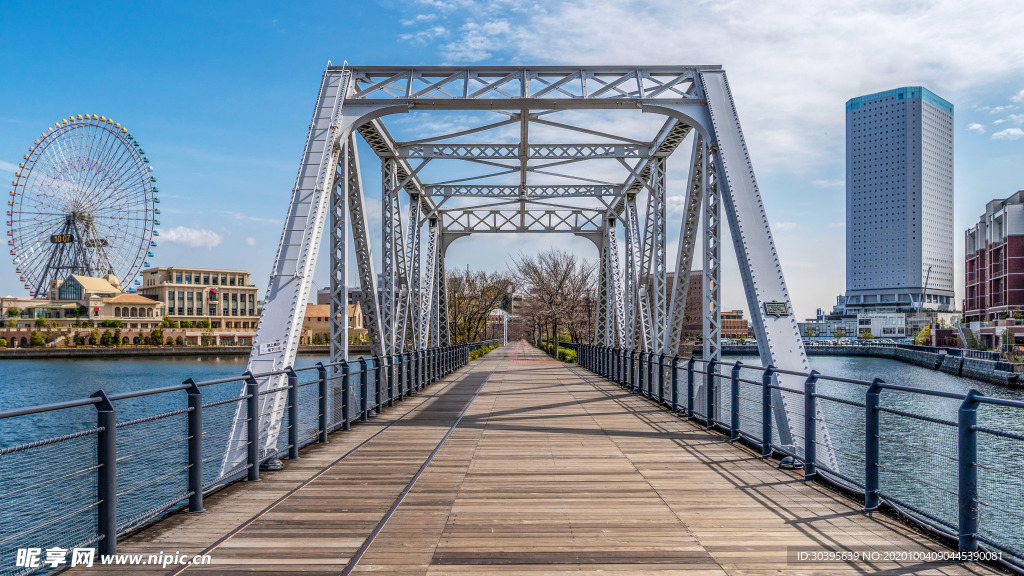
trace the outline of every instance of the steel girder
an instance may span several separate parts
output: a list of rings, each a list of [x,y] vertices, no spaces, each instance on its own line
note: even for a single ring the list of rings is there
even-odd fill
[[[364,326],[367,330],[371,353],[379,356],[384,354],[384,342],[377,286],[366,211],[364,207],[364,196],[355,133],[349,139],[347,155],[348,171],[347,194],[349,209],[349,220],[351,228],[361,291],[363,295],[362,305],[363,309]],[[345,356],[341,357],[332,356],[332,360],[348,357],[346,346]]]
[[[484,103],[515,109],[543,108],[548,109],[603,109],[641,106],[647,102],[681,102],[700,101],[700,94],[695,89],[697,73],[701,70],[719,70],[718,66],[581,67],[474,67],[470,69],[445,67],[404,68],[400,67],[357,67],[345,68],[352,72],[356,88],[351,97],[358,100],[406,104],[428,109],[455,109],[478,108]]]
[[[348,233],[348,196],[351,183],[349,170],[358,170],[358,164],[350,161],[350,155],[354,153],[354,143],[349,138],[342,146],[341,157],[337,164],[335,180],[331,195],[330,242],[330,260],[331,264],[330,275],[330,357],[347,357],[348,347],[348,315],[347,311],[348,253],[347,239]]]
[[[676,354],[680,347],[685,320],[685,312],[689,289],[689,278],[696,241],[702,201],[705,195],[706,184],[705,171],[708,157],[707,144],[699,135],[694,138],[689,180],[689,190],[685,201],[684,216],[679,236],[679,242],[673,288],[668,311],[668,327],[664,335],[662,352],[668,354]]]
[[[438,340],[436,335],[437,317],[435,305],[437,290],[437,267],[438,251],[440,247],[440,230],[436,219],[429,219],[427,261],[423,269],[425,276],[423,283],[425,289],[418,290],[421,300],[418,312],[420,319],[416,336],[415,349],[427,348],[432,342],[435,346]]]
[[[721,230],[720,191],[718,185],[718,173],[706,166],[701,172],[704,192],[704,248],[703,273],[703,359],[719,362],[721,358],[721,269]],[[705,157],[705,162],[712,163],[711,157]],[[721,404],[716,402],[716,407]]]
[[[425,321],[422,317],[420,287],[421,267],[421,248],[420,197],[417,193],[410,197],[409,212],[409,226],[407,260],[407,273],[409,277],[410,288],[407,294],[406,301],[407,314],[409,329],[403,333],[408,334],[406,341],[411,349],[420,349],[421,335],[420,331]]]
[[[329,66],[326,72],[250,362],[253,371],[282,368],[292,362],[316,253],[315,242],[329,212],[335,224],[352,228],[352,241],[366,302],[380,305],[366,314],[376,354],[449,342],[444,254],[452,239],[474,233],[519,232],[565,232],[591,236],[601,248],[602,341],[645,350],[671,352],[678,346],[699,212],[704,211],[706,275],[705,332],[706,358],[719,358],[720,315],[720,204],[728,218],[762,359],[767,364],[807,371],[806,359],[727,82],[719,67],[556,67],[382,68]],[[672,298],[665,294],[665,159],[695,130],[702,139],[694,148]],[[383,116],[413,110],[490,110],[505,114],[507,119],[485,126],[412,142],[396,143],[382,123]],[[352,130],[357,130],[383,163],[383,297],[377,302],[364,205]],[[642,141],[553,121],[547,115],[569,109],[636,109],[666,115],[666,123],[651,141]],[[503,168],[501,173],[423,185],[416,173],[432,160],[460,160]],[[615,159],[630,171],[622,185],[544,170],[548,167],[593,159]],[[608,139],[610,144],[532,144],[526,140],[531,122]],[[332,307],[345,304],[345,231],[332,230]],[[447,144],[435,142],[517,123],[520,127],[520,143]],[[774,401],[776,425],[784,440],[805,415],[780,397]],[[278,436],[281,394],[267,394],[265,452]],[[440,209],[445,202],[461,196],[495,199],[493,204]],[[411,195],[408,246],[401,216],[400,191]],[[431,226],[426,259],[418,255],[422,224]],[[620,272],[616,225],[623,224],[625,265]],[[571,184],[530,182],[537,174],[570,179]],[[818,456],[832,457],[823,420],[819,418],[819,436],[827,444]],[[518,175],[518,185],[481,180],[491,176]],[[600,200],[601,209],[572,205],[579,197]],[[262,379],[260,390],[281,386],[281,376]],[[237,417],[229,452],[238,455],[239,421]],[[647,193],[647,214],[639,214],[636,195]],[[343,180],[345,193],[337,197],[332,178]],[[335,170],[341,148],[345,148],[345,165]],[[505,203],[517,204],[517,209],[494,208]],[[332,346],[332,355],[344,353],[342,346]],[[238,459],[225,458],[225,470]],[[347,215],[342,198],[348,194]]]
[[[575,209],[571,210],[547,209],[523,212],[519,210],[453,210],[443,211],[445,218],[444,232],[461,234],[480,233],[567,232],[580,234],[585,233],[601,233],[603,226],[604,214],[598,210]]]
[[[579,198],[594,198],[617,194],[622,188],[618,186],[570,185],[529,186],[524,187],[516,185],[444,185],[436,186],[426,185],[427,194],[443,197],[472,197],[532,199],[581,197]]]
[[[649,147],[633,144],[529,144],[526,149],[526,158],[532,160],[561,160],[613,158],[638,159],[650,155]],[[399,153],[402,158],[461,159],[516,160],[521,158],[522,146],[515,144],[412,144],[404,145],[399,148]]]
[[[263,308],[247,366],[249,374],[279,371],[293,363],[299,343],[306,304],[310,293],[312,276],[324,227],[327,222],[336,169],[343,137],[351,127],[346,124],[342,111],[346,93],[350,86],[350,75],[346,73],[324,74],[305,146],[303,161],[294,188],[266,294],[266,302]],[[260,459],[275,454],[281,415],[287,398],[283,391],[261,395],[259,402],[260,420],[259,439],[255,439]],[[225,475],[240,469],[245,463],[248,440],[246,427],[245,404],[239,402],[220,471]],[[257,382],[260,392],[282,388],[285,377],[281,374],[263,377]]]
[[[642,249],[642,258],[639,278],[640,284],[639,296],[644,301],[643,306],[646,311],[645,349],[651,351],[660,351],[664,330],[667,310],[666,295],[666,223],[665,158],[656,156],[651,163],[650,181],[647,186],[649,190]]]

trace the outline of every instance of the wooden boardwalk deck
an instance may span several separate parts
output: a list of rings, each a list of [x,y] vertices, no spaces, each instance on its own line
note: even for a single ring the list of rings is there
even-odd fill
[[[173,574],[337,574],[371,572],[379,574],[577,574],[581,573],[721,575],[944,574],[996,574],[985,566],[896,562],[794,562],[794,548],[826,550],[943,550],[941,546],[880,515],[867,517],[850,501],[758,459],[756,455],[675,416],[583,370],[553,361],[522,342],[495,351],[379,416],[302,452],[301,458],[256,484],[238,483],[207,499],[207,513],[174,515],[120,543],[120,554],[209,553],[213,564],[183,568],[149,566],[95,567],[88,573]]]

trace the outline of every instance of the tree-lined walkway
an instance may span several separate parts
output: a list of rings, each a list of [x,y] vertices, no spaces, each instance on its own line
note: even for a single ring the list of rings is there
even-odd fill
[[[254,484],[238,483],[207,499],[204,515],[176,515],[120,543],[119,553],[210,553],[213,565],[189,567],[184,574],[301,573],[332,575],[361,572],[384,574],[570,574],[602,572],[637,574],[957,574],[994,573],[984,566],[895,562],[797,562],[797,550],[944,550],[907,528],[878,514],[868,518],[850,501],[758,459],[756,455],[675,416],[586,371],[557,362],[522,342],[498,349],[376,418],[302,452],[300,460]],[[124,566],[121,572],[156,574],[179,573],[153,566]],[[93,574],[115,569],[95,567]]]

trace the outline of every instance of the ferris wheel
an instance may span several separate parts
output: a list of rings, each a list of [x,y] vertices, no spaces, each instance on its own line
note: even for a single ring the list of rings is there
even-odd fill
[[[34,297],[45,297],[54,281],[63,281],[70,275],[104,276],[112,273],[126,290],[133,292],[141,283],[137,277],[152,255],[159,215],[156,181],[144,151],[126,128],[106,117],[86,114],[62,119],[44,132],[33,143],[15,175],[7,205],[8,245],[21,281]]]

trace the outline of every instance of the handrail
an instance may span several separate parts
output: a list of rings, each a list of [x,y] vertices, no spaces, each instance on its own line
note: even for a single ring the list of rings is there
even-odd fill
[[[87,406],[95,407],[96,418],[85,434],[80,430],[0,447],[0,458],[20,454],[23,459],[18,467],[0,467],[0,486],[18,479],[35,454],[46,461],[33,472],[42,478],[17,491],[20,499],[31,501],[33,495],[47,500],[39,505],[53,511],[41,515],[22,515],[23,522],[37,522],[31,527],[18,526],[14,533],[32,536],[31,542],[10,538],[3,540],[0,556],[8,557],[8,547],[98,544],[100,554],[115,554],[118,535],[153,521],[181,504],[191,512],[202,512],[204,494],[239,479],[258,480],[260,467],[276,457],[299,458],[299,448],[312,442],[327,443],[331,432],[348,429],[354,420],[366,420],[468,363],[471,351],[502,341],[488,341],[404,351],[393,355],[365,357],[299,368],[287,367],[280,370],[198,382],[190,378],[180,384],[111,394],[100,391],[87,398],[0,411],[0,420]],[[54,516],[64,510],[96,510],[94,534],[79,542],[45,540],[63,538],[56,530]],[[58,482],[79,482],[81,471],[95,470],[95,500],[85,505],[53,506],[52,487]],[[266,438],[260,438],[260,395],[287,393],[277,446],[264,446]],[[163,460],[153,460],[154,449],[140,444],[153,436],[136,432],[120,443],[117,436],[125,430],[152,425],[164,444],[156,448],[187,450],[187,465],[172,457],[173,468],[162,469]],[[55,478],[45,478],[52,465],[52,454],[40,452],[60,443],[95,438],[96,448],[76,451],[75,455],[84,462],[65,459]],[[120,413],[138,409],[137,405],[116,406],[117,401],[144,397],[175,398],[167,411],[122,419]],[[244,383],[240,395],[204,403],[204,390],[215,384]],[[235,417],[243,419],[249,440],[227,449],[223,434]],[[221,474],[220,461],[234,449],[245,453],[243,464]],[[287,376],[286,381],[261,392],[258,379],[279,375]],[[133,514],[129,520],[118,519],[118,499],[127,499]],[[302,382],[299,373],[316,371],[316,379]],[[73,498],[82,498],[79,484],[66,491]],[[207,409],[215,418],[212,426],[202,424]],[[187,476],[187,486],[175,485],[174,477]],[[203,445],[210,442],[225,442],[209,452]],[[35,494],[33,488],[47,486],[52,492]],[[137,514],[139,497],[146,510]],[[65,469],[76,466],[81,470],[68,474]],[[182,415],[185,430],[178,429]]]
[[[987,404],[1024,410],[1024,401],[985,396],[973,389],[964,394],[885,383],[881,378],[871,381],[757,365],[663,355],[633,349],[579,344],[575,347],[581,366],[638,395],[664,405],[678,417],[699,420],[707,429],[726,433],[730,442],[744,442],[759,447],[762,457],[787,456],[794,468],[802,468],[804,480],[814,479],[837,486],[845,493],[864,494],[866,513],[887,506],[934,533],[949,535],[948,526],[952,526],[959,551],[998,550],[1013,556],[1004,562],[1024,571],[1024,551],[1010,533],[994,538],[991,532],[979,535],[980,510],[987,505],[992,513],[999,513],[999,507],[979,499],[979,481],[991,481],[989,476],[977,474],[980,467],[990,468],[987,458],[998,458],[1009,449],[1020,450],[1019,445],[991,447],[979,457],[979,431],[1005,442],[1024,442],[1024,436],[1015,430],[998,430],[1007,417],[1000,413],[996,424],[978,425],[978,407]],[[954,462],[958,517],[943,519],[890,493],[900,488],[882,486],[896,473],[926,475],[935,473],[935,469],[901,469],[908,463],[882,459],[883,447],[895,448],[892,443],[913,445],[913,450]],[[854,470],[835,469],[816,455],[819,432],[831,426],[847,437],[857,432],[858,423],[863,433],[863,452],[841,453],[846,463],[861,462],[863,478]],[[794,443],[780,446],[773,438],[774,396],[784,392],[794,402],[803,401],[804,414],[814,414],[801,424],[793,423]],[[960,402],[955,419],[909,412],[901,397],[898,405],[886,407],[881,403],[885,390],[931,398],[943,398]],[[941,445],[935,448],[920,447],[914,442],[921,432],[911,426],[941,425],[956,430],[955,454],[940,453]],[[866,386],[862,402],[854,395],[817,393],[817,388],[824,380]],[[819,406],[829,402],[834,419],[839,407],[856,412],[858,420],[834,420]],[[740,383],[761,388],[760,402],[742,394]],[[802,390],[791,381],[786,387],[776,382],[778,374],[804,379]],[[670,403],[650,390],[671,386]],[[762,373],[761,382],[740,376],[742,369]],[[934,487],[936,482],[916,478],[917,485]],[[1014,460],[1020,475],[1024,477],[1024,464]],[[878,415],[889,414],[884,428]],[[880,474],[884,461],[887,475]],[[847,439],[844,450],[852,446]],[[891,422],[892,417],[906,420]],[[931,487],[924,494],[935,493]]]

